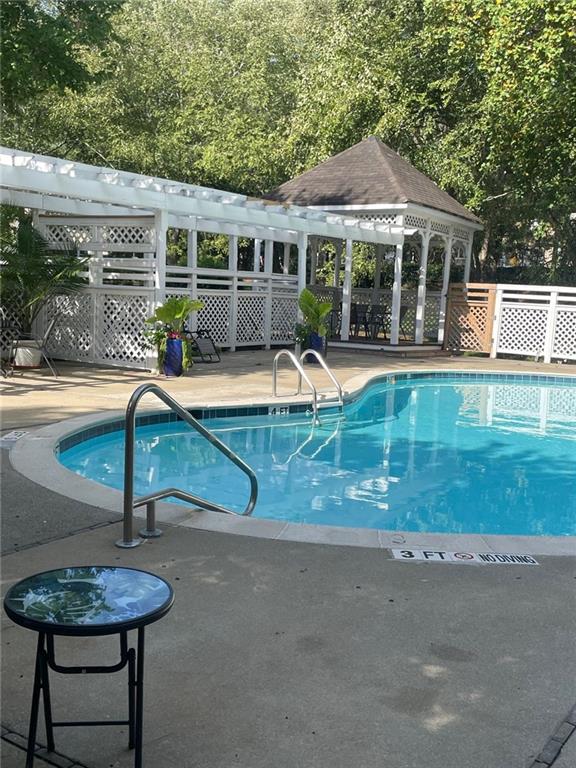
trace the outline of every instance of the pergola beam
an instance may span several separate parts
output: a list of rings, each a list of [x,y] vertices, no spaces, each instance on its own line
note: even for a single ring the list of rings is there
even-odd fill
[[[388,226],[346,218],[294,206],[268,205],[262,201],[251,201],[244,196],[151,177],[60,160],[56,158],[37,156],[6,148],[0,148],[0,166],[2,170],[2,186],[8,189],[69,198],[95,203],[120,205],[126,207],[128,203],[140,209],[153,211],[162,210],[173,216],[195,216],[215,221],[292,231],[306,234],[393,245],[402,241],[402,233],[394,231]]]

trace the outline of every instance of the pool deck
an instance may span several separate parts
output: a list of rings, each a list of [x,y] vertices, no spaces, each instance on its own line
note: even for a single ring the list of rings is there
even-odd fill
[[[386,550],[264,539],[165,525],[165,535],[130,551],[112,547],[120,532],[117,513],[62,497],[16,472],[2,450],[3,590],[30,573],[66,565],[103,563],[141,567],[168,578],[177,593],[174,610],[147,632],[144,756],[148,768],[408,768],[569,768],[576,758],[574,683],[576,676],[576,558],[540,556],[538,566],[479,566],[393,561]],[[272,352],[255,351],[226,355],[221,366],[197,366],[189,377],[168,381],[145,373],[64,366],[59,380],[38,372],[0,382],[3,413],[2,432],[39,427],[72,416],[123,409],[136,385],[155,380],[185,404],[261,401],[270,397]],[[3,768],[22,766],[24,753],[17,747],[27,727],[35,635],[14,625],[2,615]],[[418,369],[469,369],[576,374],[576,367],[471,358],[398,359],[339,351],[328,360],[342,382],[359,381],[371,371]],[[56,734],[62,767],[124,768],[132,764],[122,727],[106,729],[61,729]],[[65,702],[74,701],[74,717],[114,718],[123,701],[125,681],[121,675],[84,678],[52,677],[53,701],[58,718],[64,714]],[[107,638],[82,641],[62,640],[60,657],[73,664],[111,648]]]

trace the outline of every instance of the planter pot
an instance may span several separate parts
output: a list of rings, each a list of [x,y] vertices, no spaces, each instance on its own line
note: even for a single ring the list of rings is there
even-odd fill
[[[42,357],[40,348],[37,343],[20,340],[16,342],[14,365],[17,368],[40,368],[42,363]]]
[[[183,371],[182,360],[183,356],[182,343],[182,339],[176,338],[168,338],[166,341],[166,351],[163,366],[164,374],[169,377],[174,377],[181,376]]]
[[[326,338],[321,336],[314,332],[312,332],[309,337],[308,344],[307,348],[313,350],[317,352],[321,355],[325,355],[326,342]],[[312,355],[306,355],[305,362],[314,364],[318,364],[316,357]]]

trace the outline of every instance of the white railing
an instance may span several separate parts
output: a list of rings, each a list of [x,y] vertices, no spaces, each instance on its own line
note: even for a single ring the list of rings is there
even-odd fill
[[[540,357],[547,363],[553,359],[568,360],[576,360],[576,287],[509,285],[499,283],[496,287],[496,297],[492,338],[491,357],[496,357],[500,354],[513,354]]]

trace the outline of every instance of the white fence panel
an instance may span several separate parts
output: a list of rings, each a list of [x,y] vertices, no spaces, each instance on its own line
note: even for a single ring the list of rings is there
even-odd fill
[[[494,328],[493,356],[500,354],[516,354],[543,358],[546,363],[553,359],[568,360],[576,360],[576,288],[553,286],[500,285],[496,286],[497,298],[496,305],[497,309]]]

